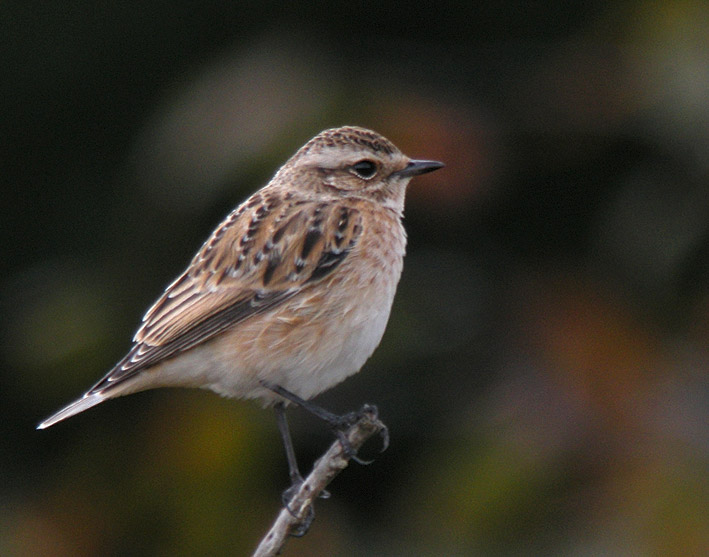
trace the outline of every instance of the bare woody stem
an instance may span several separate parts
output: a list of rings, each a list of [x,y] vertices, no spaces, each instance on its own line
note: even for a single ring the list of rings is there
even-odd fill
[[[369,438],[378,433],[386,436],[386,426],[378,419],[375,407],[365,408],[360,413],[357,420],[344,433],[354,453],[347,454],[339,440],[335,441],[321,458],[317,460],[311,472],[305,479],[289,503],[290,509],[282,508],[271,528],[263,538],[252,557],[269,557],[278,555],[282,550],[289,536],[306,518],[310,507],[315,499],[324,491],[327,486],[340,472],[346,468],[354,454]]]

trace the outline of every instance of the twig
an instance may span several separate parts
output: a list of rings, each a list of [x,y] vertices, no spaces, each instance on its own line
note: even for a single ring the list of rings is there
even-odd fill
[[[344,450],[339,440],[335,441],[321,458],[315,464],[312,471],[305,479],[289,503],[289,508],[282,508],[268,533],[263,538],[252,557],[270,557],[280,554],[289,535],[301,524],[307,520],[309,510],[314,501],[337,475],[348,466],[349,462],[363,444],[376,433],[380,433],[384,440],[384,449],[388,442],[386,426],[378,419],[376,407],[366,406],[357,414],[357,419],[344,433],[352,450],[349,454]]]

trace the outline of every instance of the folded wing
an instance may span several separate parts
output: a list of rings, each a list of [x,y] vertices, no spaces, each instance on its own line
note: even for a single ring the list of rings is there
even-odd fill
[[[261,193],[256,194],[227,217],[200,249],[185,272],[171,284],[146,314],[134,338],[134,345],[125,357],[98,383],[86,394],[99,393],[127,380],[140,371],[177,355],[254,316],[273,309],[326,278],[346,259],[358,242],[361,232],[361,215],[356,209],[342,204],[291,200]]]

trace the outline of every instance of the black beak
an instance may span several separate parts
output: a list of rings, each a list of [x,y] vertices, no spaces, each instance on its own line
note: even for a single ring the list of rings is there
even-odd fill
[[[394,172],[393,175],[404,177],[410,177],[434,171],[445,166],[443,163],[437,161],[425,160],[410,160],[408,164],[404,169]]]

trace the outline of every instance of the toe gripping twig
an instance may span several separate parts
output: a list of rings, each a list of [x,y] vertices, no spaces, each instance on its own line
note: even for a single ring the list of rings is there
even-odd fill
[[[348,416],[348,427],[341,429],[342,433],[321,458],[317,460],[311,472],[298,487],[288,502],[280,511],[269,532],[265,535],[254,553],[252,557],[268,557],[277,555],[283,548],[288,537],[294,532],[298,532],[299,525],[307,520],[314,501],[337,475],[348,466],[349,462],[360,448],[369,438],[378,433],[382,436],[384,448],[388,445],[388,432],[386,426],[379,420],[376,407],[365,405],[361,410]]]

